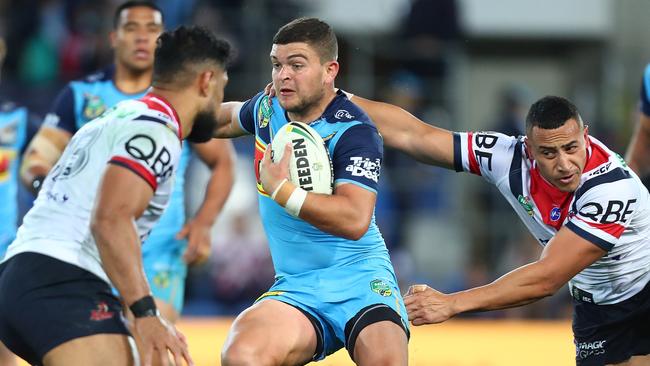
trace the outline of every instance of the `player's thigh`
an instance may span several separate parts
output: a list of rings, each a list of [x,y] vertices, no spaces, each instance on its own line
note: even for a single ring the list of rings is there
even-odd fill
[[[128,340],[128,336],[120,334],[98,334],[96,335],[79,338],[66,342],[49,351],[43,358],[43,362],[44,366],[104,366],[121,365],[130,366],[134,364],[133,350]]]
[[[404,329],[399,325],[391,321],[380,321],[367,326],[358,334],[354,348],[354,360],[359,366],[374,365],[378,366],[385,365],[407,365],[408,361],[408,340]]]
[[[260,360],[258,364],[298,364],[305,363],[312,359],[317,345],[317,339],[316,332],[312,323],[302,312],[293,306],[276,300],[268,299],[257,303],[240,314],[234,322],[229,333],[222,351],[222,358],[226,364],[235,360]]]
[[[1,341],[0,344],[0,365],[5,366],[13,366],[17,365],[15,355],[8,349],[6,347]]]

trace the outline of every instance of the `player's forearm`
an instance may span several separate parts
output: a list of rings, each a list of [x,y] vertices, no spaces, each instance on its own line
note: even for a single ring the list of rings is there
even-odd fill
[[[640,176],[644,176],[650,172],[650,117],[642,113],[640,120],[629,146],[626,156],[626,160],[631,169],[635,171]]]
[[[46,127],[42,127],[34,137],[30,143],[23,156],[20,171],[21,182],[28,188],[34,190],[33,181],[39,179],[47,175],[60,157],[70,139],[71,135],[66,131],[54,128]]]
[[[300,211],[299,217],[321,230],[328,233],[351,240],[359,240],[367,231],[370,223],[371,215],[369,216],[351,203],[347,197],[343,196],[309,193]]]
[[[521,306],[531,303],[555,293],[563,284],[558,284],[539,263],[535,262],[516,269],[487,285],[455,293],[450,295],[454,304],[452,308],[456,314],[466,312],[495,310]]]
[[[206,188],[205,196],[202,204],[193,219],[198,220],[207,224],[212,225],[221,211],[231,191],[234,181],[234,164],[232,159],[226,159],[220,161],[213,167],[212,174]]]
[[[451,132],[425,123],[404,109],[390,104],[377,102],[355,96],[351,100],[360,106],[370,117],[378,128],[386,146],[399,150],[426,164],[441,166],[449,169],[453,168],[453,136]]]
[[[141,298],[150,294],[150,289],[143,271],[141,248],[141,244],[132,220],[119,217],[100,217],[93,220],[91,227],[92,233],[95,239],[104,269],[113,284],[127,304],[131,304]]]
[[[213,138],[232,138],[241,136],[247,133],[239,127],[238,117],[237,114],[243,103],[239,102],[223,102],[217,112],[216,116],[217,126],[213,134]]]

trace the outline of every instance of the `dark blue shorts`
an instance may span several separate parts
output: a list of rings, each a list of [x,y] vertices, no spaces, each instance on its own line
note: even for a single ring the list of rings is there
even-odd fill
[[[129,334],[122,317],[121,304],[107,283],[92,273],[74,265],[63,262],[48,256],[34,253],[21,253],[0,265],[0,340],[13,352],[31,364],[40,365],[45,354],[62,343],[78,338],[98,334]]]
[[[599,305],[574,300],[574,315],[573,322],[574,342],[576,346],[576,364],[580,366],[598,366],[623,362],[633,356],[650,354],[650,283],[644,289],[632,297],[619,303],[608,305]]]

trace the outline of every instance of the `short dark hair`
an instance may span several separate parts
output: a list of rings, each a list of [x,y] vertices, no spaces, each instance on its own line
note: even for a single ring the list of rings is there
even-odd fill
[[[174,30],[162,33],[158,38],[154,58],[152,85],[174,83],[184,87],[196,73],[192,66],[199,64],[213,62],[220,66],[225,70],[230,57],[231,47],[227,41],[217,38],[212,32],[205,28],[197,26],[181,26]]]
[[[556,96],[545,96],[531,105],[526,118],[526,130],[528,134],[534,126],[543,129],[555,129],[562,126],[570,119],[575,119],[578,124],[582,126],[582,121],[578,111],[575,105],[565,98]]]
[[[298,42],[304,42],[315,48],[320,57],[321,61],[327,61],[336,60],[338,56],[338,46],[336,36],[331,26],[317,18],[310,18],[303,17],[294,20],[280,28],[273,38],[273,43],[283,45]]]
[[[143,0],[131,0],[125,2],[118,6],[114,13],[113,24],[113,28],[117,30],[119,23],[121,14],[123,10],[135,7],[147,7],[159,12],[161,14],[161,18],[164,20],[163,12],[158,5],[151,1]]]

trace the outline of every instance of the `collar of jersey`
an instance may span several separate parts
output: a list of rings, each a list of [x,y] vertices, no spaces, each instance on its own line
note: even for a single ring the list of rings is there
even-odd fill
[[[164,97],[150,92],[145,95],[141,100],[150,108],[157,111],[162,113],[167,116],[173,121],[174,125],[175,131],[180,139],[182,140],[182,127],[177,113],[171,104]]]

